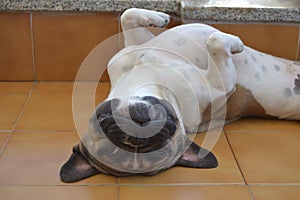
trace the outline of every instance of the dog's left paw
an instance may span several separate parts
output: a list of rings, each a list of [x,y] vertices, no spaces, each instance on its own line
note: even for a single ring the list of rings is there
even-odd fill
[[[129,27],[160,27],[162,28],[167,26],[170,20],[170,16],[167,14],[160,12],[150,10],[142,9],[132,8],[125,11],[121,18],[123,24],[125,24]]]
[[[170,21],[170,16],[164,13],[155,11],[147,11],[149,12],[145,14],[146,19],[144,19],[143,23],[144,27],[145,25],[149,27],[158,27],[162,28],[167,26]]]

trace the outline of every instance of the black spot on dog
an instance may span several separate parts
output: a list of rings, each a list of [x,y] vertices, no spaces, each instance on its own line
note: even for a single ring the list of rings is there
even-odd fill
[[[297,74],[297,78],[295,80],[295,86],[293,90],[294,90],[294,94],[296,95],[300,95],[300,74]]]
[[[274,67],[277,72],[279,72],[281,69],[279,65],[274,64]]]
[[[256,73],[255,76],[256,79],[259,83],[261,81],[261,77],[260,73]]]
[[[294,62],[295,65],[300,66],[300,62]]]
[[[257,60],[255,56],[251,55],[252,60],[256,63],[257,63]]]
[[[268,71],[267,67],[264,65],[262,65],[261,68],[263,72],[267,73]]]
[[[201,64],[201,60],[197,57],[196,56],[195,61],[196,63]]]
[[[284,91],[284,95],[286,98],[290,98],[288,97],[292,96],[292,92],[290,88],[285,88]]]
[[[180,38],[178,39],[174,42],[175,44],[176,45],[180,47],[186,44],[187,42],[184,38]]]

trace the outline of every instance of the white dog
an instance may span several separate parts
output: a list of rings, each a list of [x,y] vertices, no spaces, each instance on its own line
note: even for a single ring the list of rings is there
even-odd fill
[[[74,182],[98,173],[103,173],[121,176],[136,174],[152,175],[176,165],[201,168],[207,168],[216,167],[218,163],[214,155],[205,149],[200,150],[199,146],[189,140],[186,134],[201,131],[220,126],[246,116],[266,117],[295,120],[300,120],[300,67],[297,63],[259,52],[245,46],[238,37],[221,32],[214,28],[203,24],[190,24],[178,26],[155,36],[146,27],[165,27],[169,22],[169,16],[164,13],[134,8],[125,11],[121,18],[125,41],[125,48],[111,59],[108,68],[112,88],[107,100],[98,106],[91,119],[89,131],[78,146],[74,147],[72,156],[62,168],[61,173],[61,179],[66,182]]]

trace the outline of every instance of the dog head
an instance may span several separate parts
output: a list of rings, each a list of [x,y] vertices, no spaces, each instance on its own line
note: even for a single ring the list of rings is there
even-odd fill
[[[178,118],[172,105],[166,101],[152,96],[146,96],[142,97],[135,97],[126,102],[116,98],[104,101],[97,107],[90,120],[88,133],[82,138],[80,144],[74,147],[72,155],[69,159],[63,166],[60,173],[62,182],[75,182],[99,173],[108,174],[118,176],[143,175],[154,175],[173,166],[181,166],[199,168],[212,168],[218,165],[216,158],[212,153],[192,142],[186,135],[182,124]]]

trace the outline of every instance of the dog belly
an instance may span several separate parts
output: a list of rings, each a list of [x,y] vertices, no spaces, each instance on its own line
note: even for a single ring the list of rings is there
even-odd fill
[[[188,24],[184,25],[178,26],[164,32],[141,46],[142,47],[149,47],[153,50],[147,52],[152,54],[152,57],[155,57],[157,61],[168,64],[177,60],[184,61],[197,67],[203,69],[207,69],[208,64],[207,40],[210,35],[217,30],[212,27],[202,24]],[[162,49],[166,52],[163,54],[154,52],[158,49]],[[175,57],[171,60],[169,55],[173,55]],[[166,56],[167,53],[169,56]]]
[[[208,63],[208,57],[206,45],[207,39],[211,33],[217,31],[217,30],[209,26],[202,24],[188,24],[172,28],[160,34],[147,42],[143,44],[130,46],[125,48],[116,54],[110,61],[108,65],[108,70],[110,77],[113,86],[122,76],[135,67],[140,65],[152,63],[157,63],[170,66],[182,66],[191,64],[197,68],[203,69],[207,69]]]
[[[234,60],[237,71],[237,83],[251,91],[252,94],[255,99],[262,107],[265,111],[266,115],[269,115],[284,119],[300,120],[300,91],[299,85],[295,84],[299,80],[300,66],[296,65],[293,61],[286,60],[256,51],[250,48],[246,48],[241,54],[234,56]]]
[[[295,80],[299,79],[298,74],[300,74],[300,66],[295,65],[290,61],[259,52],[245,46],[245,50],[241,53],[233,55],[233,59],[236,67],[237,77],[237,84],[250,91],[255,100],[265,111],[265,116],[274,116],[279,118],[292,119],[300,119],[300,85],[298,89],[295,84]],[[135,49],[143,49],[124,57],[130,60],[119,59],[119,63],[129,63],[131,67],[127,69],[125,66],[120,68],[117,64],[115,68],[111,66],[111,72],[116,73],[120,71],[118,76],[114,75],[116,80],[128,71],[135,66],[147,63],[158,63],[174,67],[182,67],[191,64],[197,68],[206,69],[208,64],[206,44],[208,36],[217,30],[209,26],[201,24],[189,24],[176,27],[164,32],[146,43],[135,47],[131,47],[131,52]],[[117,57],[120,57],[120,52]]]

